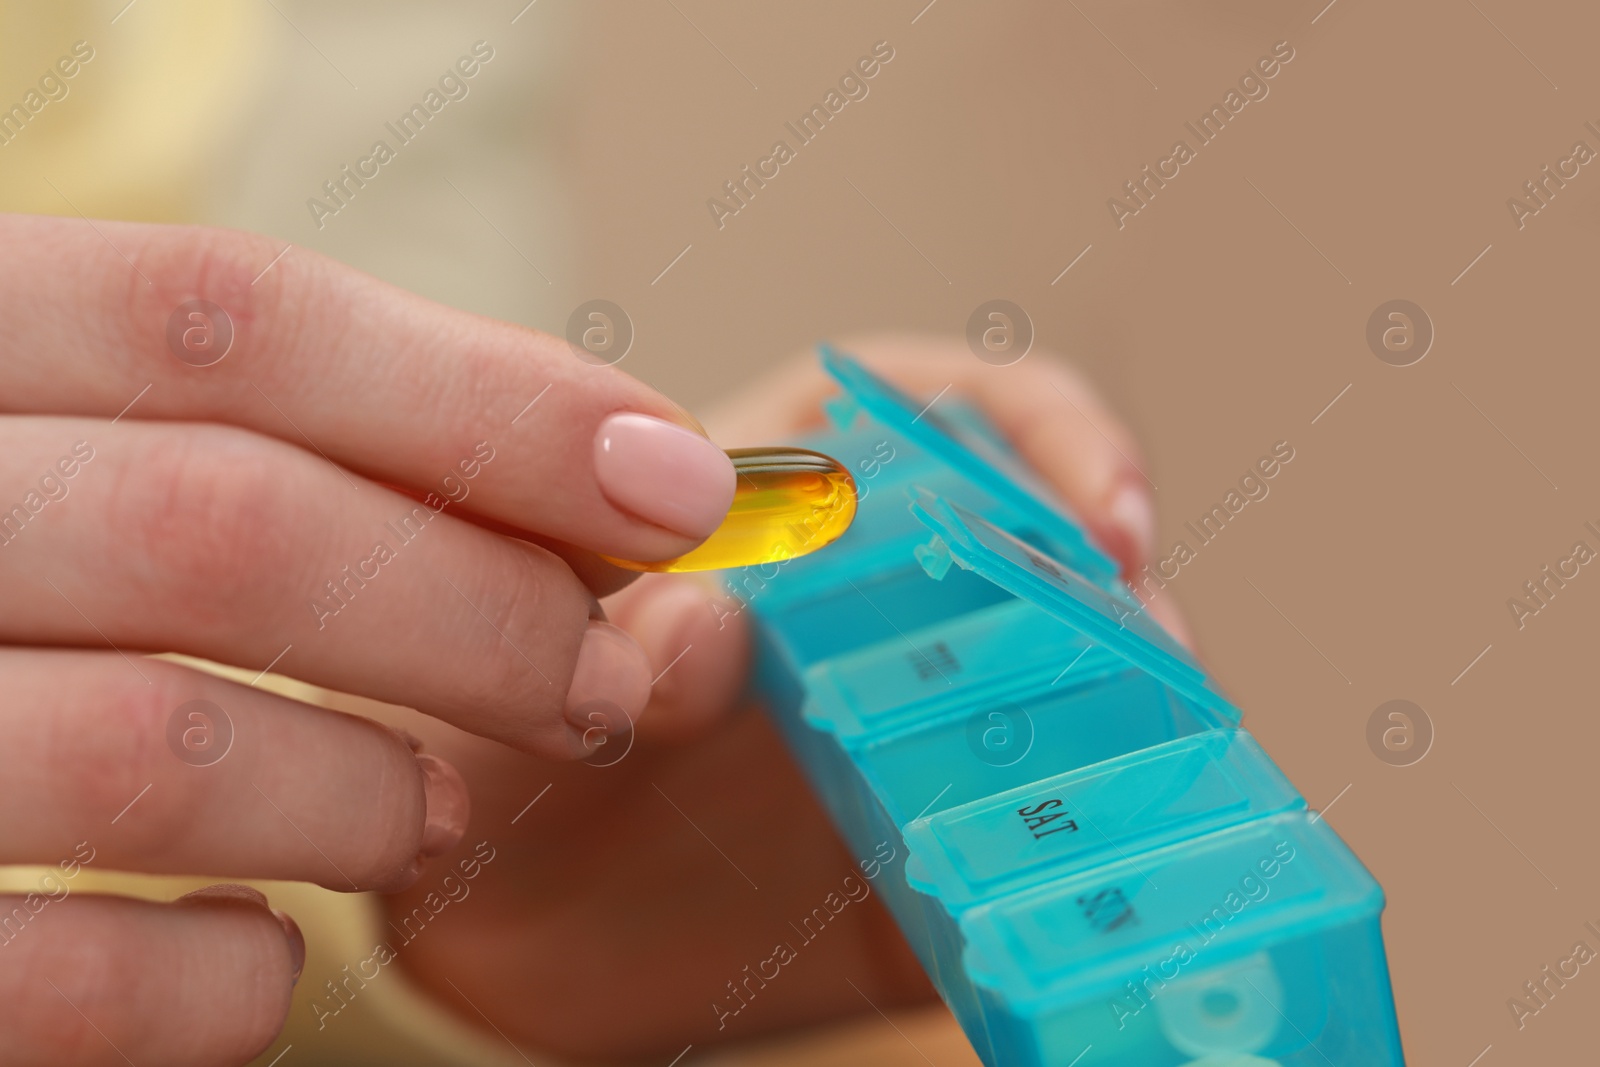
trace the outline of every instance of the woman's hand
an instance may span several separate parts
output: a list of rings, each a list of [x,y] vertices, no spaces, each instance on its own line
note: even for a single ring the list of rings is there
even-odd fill
[[[230,231],[0,216],[0,726],[0,863],[301,880],[341,890],[400,889],[459,841],[468,823],[467,788],[452,765],[393,730],[140,654],[180,652],[258,673],[271,669],[322,686],[413,708],[463,731],[551,761],[582,758],[601,740],[579,706],[601,699],[637,718],[656,672],[634,639],[606,621],[596,599],[631,579],[594,555],[657,560],[688,551],[720,522],[733,495],[732,465],[668,400],[618,371],[581,362],[563,341],[432,305],[302,250]],[[46,893],[0,899],[0,1039],[8,1063],[243,1063],[278,1033],[305,950],[291,920],[274,917],[258,894],[225,892],[168,904]],[[542,772],[518,755],[522,776]]]
[[[664,1063],[685,1048],[932,997],[926,978],[875,897],[849,906],[737,1014],[720,1015],[741,1003],[730,990],[780,942],[800,943],[790,924],[809,914],[865,857],[848,855],[764,714],[733,714],[746,679],[749,617],[707,583],[687,576],[649,575],[606,601],[609,615],[639,639],[659,680],[629,748],[607,746],[587,765],[542,766],[454,731],[430,732],[430,748],[450,754],[472,785],[475,803],[470,842],[490,841],[497,858],[477,877],[470,899],[447,909],[397,956],[413,978],[475,1025],[485,1017],[527,1049],[556,1051],[578,1060],[655,1056]],[[959,340],[893,336],[847,342],[842,346],[916,396],[929,399],[946,387],[978,404],[1130,571],[1141,565],[1153,535],[1153,519],[1132,436],[1071,368],[1041,353],[1007,369],[980,363]],[[729,400],[706,423],[720,445],[781,444],[822,425],[821,401],[836,390],[808,353]],[[433,886],[385,898],[391,921],[403,924]],[[1181,636],[1181,624],[1170,610],[1159,618]],[[412,717],[406,728],[428,732],[428,724]]]
[[[1156,534],[1151,489],[1138,441],[1090,383],[1068,363],[1048,352],[1036,352],[1013,366],[997,367],[976,360],[962,339],[901,333],[846,338],[838,345],[916,398],[959,397],[977,406],[1131,576],[1147,562]],[[692,644],[698,670],[672,672],[657,683],[651,708],[652,732],[692,733],[719,719],[742,691],[747,615],[730,616],[713,580],[675,575],[648,575],[607,600],[607,611],[640,641],[658,672]],[[823,402],[839,392],[835,381],[823,371],[814,352],[806,352],[719,403],[704,421],[709,433],[725,449],[787,442],[825,429]],[[1171,599],[1159,598],[1148,603],[1149,612],[1183,644],[1193,643],[1186,624]]]

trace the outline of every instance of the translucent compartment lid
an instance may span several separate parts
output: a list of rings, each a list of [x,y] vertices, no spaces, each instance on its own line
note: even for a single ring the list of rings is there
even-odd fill
[[[842,429],[858,408],[957,471],[1036,525],[1041,535],[1072,561],[1074,569],[1100,582],[1117,582],[1119,565],[1090,540],[1076,516],[997,437],[980,431],[972,419],[946,417],[931,407],[919,405],[893,385],[869,371],[856,360],[824,344],[818,350],[824,369],[846,390],[846,403],[835,402],[829,409]]]
[[[1080,869],[1252,819],[1305,807],[1305,802],[1252,737],[1238,729],[1203,732],[1040,781],[914,821],[904,829],[910,855],[906,870],[911,885],[956,911],[1040,881],[1065,868]]]
[[[1188,651],[1178,644],[1130,594],[1108,591],[1066,563],[1049,557],[966,509],[922,488],[912,487],[912,512],[936,535],[930,544],[917,548],[917,556],[930,576],[941,578],[952,561],[980,575],[1014,595],[1029,600],[1183,696],[1235,725],[1242,715]]]
[[[970,710],[981,703],[1048,692],[1065,679],[1062,692],[1112,672],[1126,671],[1126,662],[1089,642],[1081,633],[1034,605],[1008,596],[1005,600],[919,629],[908,629],[886,648],[882,643],[830,658],[807,669],[805,683],[809,698],[804,709],[809,723],[850,740],[927,720],[954,709]],[[1028,647],[1035,652],[1019,658],[1018,649]]]
[[[961,920],[967,969],[976,981],[1003,994],[1016,1007],[1072,1004],[1138,979],[1142,967],[1171,959],[1181,946],[1206,967],[1366,918],[1375,918],[1383,906],[1383,891],[1326,824],[1299,813],[1258,820],[1128,859],[1119,860],[970,910]]]

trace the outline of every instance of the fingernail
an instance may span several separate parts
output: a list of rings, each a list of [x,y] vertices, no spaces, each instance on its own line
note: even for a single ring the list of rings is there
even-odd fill
[[[651,679],[649,660],[639,645],[627,632],[608,622],[591,620],[583,637],[565,706],[566,721],[575,729],[586,733],[597,728],[608,734],[625,733],[643,710],[649,698]]]
[[[297,982],[303,970],[306,956],[306,947],[303,935],[295,921],[283,911],[270,907],[267,897],[254,887],[235,883],[222,883],[201,888],[180,897],[174,902],[180,904],[199,904],[215,902],[246,902],[270,911],[283,928],[288,944],[292,973],[291,984]]]
[[[282,926],[288,943],[292,972],[291,984],[297,983],[303,971],[306,957],[306,946],[303,934],[294,919],[286,913],[277,909],[271,909],[273,914]]]
[[[467,829],[470,811],[469,791],[459,772],[450,764],[432,755],[419,753],[415,758],[423,773],[426,810],[426,822],[419,853],[425,859],[443,855],[458,844]]]
[[[250,886],[234,883],[222,883],[205,887],[183,895],[176,900],[180,903],[202,903],[212,901],[227,901],[234,900],[247,901],[265,908],[268,904],[267,898],[258,890]]]
[[[1107,513],[1114,524],[1125,533],[1131,543],[1139,561],[1147,560],[1154,546],[1156,531],[1156,523],[1153,502],[1142,486],[1128,482],[1115,492],[1108,506]]]
[[[387,724],[382,724],[393,733],[399,736],[402,741],[406,743],[413,753],[419,753],[423,746],[422,740],[403,728]]]
[[[688,429],[654,417],[632,413],[618,413],[603,420],[595,436],[594,467],[599,488],[612,504],[645,520],[690,538],[703,538],[711,534],[725,518],[733,500],[736,484],[733,463],[712,442]]]

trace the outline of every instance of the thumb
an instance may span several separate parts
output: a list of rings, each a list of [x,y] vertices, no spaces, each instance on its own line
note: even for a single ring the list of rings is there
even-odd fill
[[[646,654],[654,678],[645,715],[651,736],[672,740],[689,739],[719,722],[738,706],[744,694],[750,659],[749,611],[743,602],[724,591],[713,575],[647,574],[603,602],[608,618],[631,634]]]

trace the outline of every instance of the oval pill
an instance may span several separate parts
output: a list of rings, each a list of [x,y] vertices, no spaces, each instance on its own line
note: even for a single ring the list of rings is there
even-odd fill
[[[681,572],[734,568],[783,561],[805,555],[834,541],[849,528],[857,511],[856,483],[846,467],[826,455],[799,448],[749,448],[728,450],[738,478],[735,496],[725,520],[703,543],[685,555],[665,561],[643,562],[604,557],[611,563],[630,570],[653,572]]]

